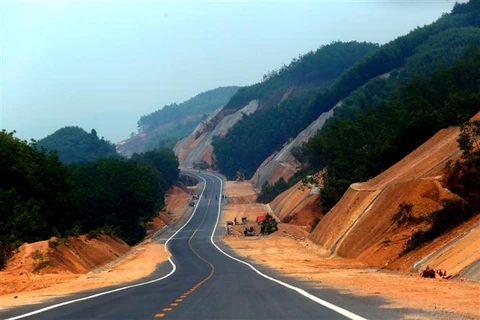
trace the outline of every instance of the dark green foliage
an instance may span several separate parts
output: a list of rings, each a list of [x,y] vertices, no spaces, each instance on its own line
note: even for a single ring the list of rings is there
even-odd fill
[[[137,163],[140,167],[149,166],[153,166],[153,169],[157,171],[157,175],[160,175],[162,180],[161,184],[165,191],[172,186],[174,182],[178,180],[180,171],[179,170],[179,164],[177,158],[171,149],[165,148],[161,148],[145,152],[139,155],[135,154],[132,156],[131,161]]]
[[[47,153],[44,149],[40,149],[34,142],[30,143],[15,138],[13,133],[2,131],[0,135],[0,174],[1,178],[0,183],[0,269],[13,250],[24,242],[31,242],[48,239],[53,236],[60,237],[71,235],[76,236],[82,233],[117,235],[130,244],[137,242],[145,236],[144,223],[152,219],[157,211],[164,206],[164,191],[178,179],[178,162],[172,151],[167,149],[153,151],[136,157],[137,161],[129,161],[107,158],[93,162],[67,167],[60,162],[55,153]]]
[[[13,133],[7,133],[4,129],[0,134],[0,192],[0,246],[4,252],[0,252],[0,265],[4,264],[2,259],[8,258],[11,249],[20,245],[25,241],[36,241],[47,238],[54,234],[56,222],[65,223],[66,219],[65,213],[69,208],[68,194],[72,187],[68,178],[68,172],[61,164],[55,154],[49,154],[40,150],[34,142],[28,143],[15,138]]]
[[[432,224],[427,230],[422,230],[416,231],[406,243],[402,255],[411,251],[431,241],[456,227],[473,216],[474,211],[472,210],[471,206],[460,199],[446,199],[442,201],[443,208],[433,213],[429,219]]]
[[[68,193],[72,187],[68,178],[68,172],[58,160],[56,154],[50,154],[38,149],[35,143],[28,143],[15,138],[13,133],[7,133],[4,129],[0,134],[0,187],[0,245],[9,244],[20,244],[26,241],[37,241],[53,235],[56,220],[64,221],[63,215],[68,208]]]
[[[458,140],[459,146],[462,151],[462,158],[456,161],[454,165],[450,162],[446,167],[447,183],[447,187],[454,192],[459,195],[469,203],[476,212],[480,211],[480,150],[479,146],[480,130],[480,121],[476,120],[463,124],[461,127],[461,131]]]
[[[289,188],[290,187],[290,183],[285,182],[284,178],[280,178],[279,180],[272,185],[269,185],[267,181],[263,186],[258,198],[257,201],[263,203],[268,203],[272,201],[278,195]]]
[[[139,222],[152,220],[156,211],[163,203],[163,191],[160,184],[156,180],[151,171],[146,168],[140,168],[135,163],[111,159],[103,159],[93,163],[83,164],[72,168],[72,179],[75,186],[72,196],[72,204],[76,210],[76,219],[81,225],[84,231],[94,230],[104,226],[114,226],[118,228],[117,235],[130,244],[136,243],[145,236],[145,231]]]
[[[260,99],[261,104],[274,105],[278,104],[284,93],[286,88],[308,84],[308,86],[315,87],[327,84],[338,76],[345,70],[362,57],[378,48],[377,45],[369,43],[360,43],[353,41],[348,43],[334,42],[328,45],[322,46],[314,52],[312,51],[304,55],[300,55],[299,58],[294,58],[288,66],[284,66],[278,71],[274,70],[265,75],[262,82],[251,86],[240,88],[236,94],[231,98],[227,105],[229,107],[239,108],[244,106],[254,99]]]
[[[208,163],[203,160],[202,160],[199,162],[194,164],[193,167],[195,169],[205,170],[210,168],[210,165]]]
[[[435,69],[430,76],[416,76],[408,83],[398,87],[387,102],[381,103],[376,107],[365,107],[361,110],[353,110],[341,116],[335,116],[326,124],[320,132],[309,141],[305,151],[310,163],[320,168],[328,167],[321,196],[323,204],[326,210],[330,209],[341,197],[350,184],[356,181],[365,181],[391,166],[416,148],[440,129],[464,122],[476,112],[480,103],[480,47],[470,47],[465,53],[463,58],[449,67],[440,66]]]
[[[67,164],[74,164],[92,162],[104,157],[118,158],[115,146],[102,138],[98,138],[96,131],[92,129],[90,134],[80,128],[75,126],[71,126],[60,129],[45,138],[38,141],[38,145],[40,148],[44,148],[48,151],[56,151],[61,162]]]
[[[399,204],[399,209],[397,213],[392,217],[392,222],[397,222],[395,223],[399,226],[407,224],[417,224],[426,220],[427,220],[427,218],[422,216],[421,217],[417,217],[412,214],[413,204],[402,202],[403,203]]]
[[[265,220],[261,222],[261,233],[265,235],[271,234],[272,233],[278,230],[277,222],[271,215],[267,213],[265,217]]]
[[[144,116],[139,119],[137,124],[140,132],[149,132],[162,125],[171,122],[175,122],[186,118],[190,116],[196,116],[196,121],[189,125],[190,131],[198,124],[201,119],[203,114],[209,113],[226,104],[229,100],[237,91],[240,87],[233,86],[228,87],[221,87],[201,93],[190,99],[180,104],[173,103],[173,104],[164,106],[163,108]],[[174,129],[181,131],[181,123],[178,128]]]
[[[320,218],[319,217],[315,217],[313,221],[312,221],[310,225],[311,229],[310,233],[311,232],[313,232],[313,231],[316,227],[320,221]]]
[[[243,117],[224,138],[217,137],[213,142],[217,162],[216,166],[228,177],[233,179],[237,171],[242,172],[246,177],[250,177],[261,163],[274,151],[280,149],[289,138],[294,137],[310,123],[304,122],[300,126],[295,126],[296,120],[307,110],[303,107],[311,102],[319,88],[324,88],[340,74],[358,60],[379,47],[375,44],[354,42],[344,43],[336,42],[294,60],[290,65],[266,77],[264,82],[245,88],[241,88],[227,105],[233,108],[242,107],[253,99],[260,99],[260,106],[266,106],[260,111],[252,115]],[[293,90],[287,99],[279,104],[285,93],[289,90]]]
[[[415,30],[377,49],[362,53],[366,56],[356,55],[357,62],[337,77],[319,84],[316,91],[305,90],[294,94],[276,108],[269,107],[240,121],[224,138],[213,141],[218,168],[231,179],[238,170],[248,176],[252,175],[260,164],[274,151],[279,149],[290,138],[295,136],[322,113],[330,110],[333,106],[356,90],[355,95],[345,101],[345,106],[336,110],[336,114],[344,118],[351,118],[357,112],[361,112],[369,106],[376,108],[384,101],[389,98],[401,82],[409,82],[414,74],[421,73],[425,75],[424,79],[417,79],[417,84],[430,79],[427,75],[441,64],[447,69],[456,61],[462,57],[467,45],[473,43],[480,44],[480,16],[477,4],[470,3],[455,14],[445,15],[432,24]],[[285,87],[288,71],[301,63],[295,60],[290,66],[266,76],[264,82],[253,86],[241,89],[230,101],[228,105],[236,108],[246,104],[252,99],[260,99],[261,105],[275,105],[286,91]],[[325,192],[327,208],[335,203],[352,180],[361,177],[370,176],[372,172],[378,172],[387,167],[369,167],[378,163],[363,162],[363,164],[354,169],[355,178],[350,171],[338,176],[330,171],[328,180],[334,183],[336,187]],[[427,123],[427,128],[422,128],[422,120],[403,130],[410,130],[412,139],[401,151],[403,141],[396,141],[394,145],[382,144],[366,148],[363,153],[375,153],[391,155],[404,153],[420,140],[424,140],[435,124]],[[462,104],[462,99],[468,101],[475,97],[459,97],[452,94],[450,104]],[[359,133],[355,126],[340,124],[345,132]],[[420,110],[425,100],[411,101],[413,108]],[[325,164],[326,159],[319,157],[309,157],[317,165]],[[372,79],[388,72],[392,73],[388,79]],[[367,141],[369,132],[361,134],[358,140]],[[337,43],[326,52],[340,48],[342,44]],[[390,165],[397,155],[383,161]],[[325,47],[317,51],[314,56],[322,54]],[[345,158],[355,158],[355,155],[344,154]],[[404,117],[393,109],[385,112],[396,112],[398,117]],[[458,114],[457,118],[465,119],[463,114]],[[421,134],[417,135],[413,133],[418,128]],[[391,148],[396,149],[398,145],[400,150],[381,150]],[[453,114],[445,114],[445,118],[451,118]],[[354,138],[349,143],[358,143]],[[348,159],[344,159],[342,164],[347,164]],[[342,171],[343,167],[337,167],[338,171]],[[428,89],[423,95],[429,95]],[[441,89],[436,92],[441,95]],[[325,55],[326,61],[330,57]]]

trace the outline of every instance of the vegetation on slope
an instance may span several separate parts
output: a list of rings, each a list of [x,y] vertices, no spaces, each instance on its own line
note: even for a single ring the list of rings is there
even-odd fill
[[[163,108],[142,117],[138,120],[137,125],[140,132],[148,132],[164,124],[171,122],[179,121],[188,117],[200,115],[212,112],[217,108],[226,104],[229,100],[237,91],[240,88],[236,86],[231,86],[227,87],[221,87],[201,93],[190,99],[180,104],[174,103],[173,104],[164,106]]]
[[[164,192],[178,177],[178,161],[171,150],[161,150],[153,151],[148,154],[136,156],[134,161],[105,158],[94,162],[68,166],[62,164],[55,153],[50,153],[38,147],[36,143],[19,140],[14,135],[3,130],[0,134],[0,174],[2,178],[0,182],[0,269],[14,248],[25,242],[31,242],[48,239],[52,236],[60,237],[70,235],[77,235],[91,231],[108,233],[119,236],[129,244],[137,242],[145,236],[144,222],[151,220],[164,203]]]
[[[248,177],[252,175],[257,167],[274,151],[280,148],[288,139],[297,135],[304,127],[293,127],[296,118],[300,116],[301,106],[311,100],[318,89],[326,86],[346,69],[367,54],[377,50],[378,45],[367,43],[350,42],[346,43],[336,42],[293,60],[291,64],[266,76],[263,82],[252,86],[242,88],[232,97],[227,106],[238,107],[245,105],[252,99],[260,99],[260,104],[267,106],[259,112],[243,118],[224,138],[216,137],[213,142],[217,167],[231,179],[239,170]],[[283,96],[289,89],[293,89],[289,97],[279,104]]]
[[[446,67],[460,58],[469,43],[478,43],[479,35],[480,15],[478,1],[472,1],[467,4],[457,4],[451,14],[445,14],[433,24],[416,29],[408,34],[382,46],[377,50],[366,56],[340,75],[331,85],[325,86],[313,95],[305,95],[289,105],[287,100],[275,110],[270,109],[243,119],[222,139],[215,141],[215,152],[218,168],[229,177],[239,170],[250,176],[262,161],[289,138],[293,137],[322,113],[331,109],[336,103],[364,85],[369,84],[370,92],[358,92],[358,99],[363,99],[363,105],[375,105],[389,97],[398,85],[408,81],[415,73],[430,74],[440,62]],[[374,78],[396,69],[400,70],[393,73],[392,79],[386,81],[380,79],[374,83],[367,83]],[[239,91],[228,104],[237,105],[236,97],[243,91]],[[354,113],[355,108],[337,111],[350,114]],[[277,112],[283,117],[280,121],[276,119]],[[254,95],[245,95],[250,98]]]
[[[391,166],[416,148],[440,129],[453,125],[459,125],[475,114],[480,104],[480,47],[472,46],[467,49],[462,59],[448,67],[441,65],[436,68],[430,76],[416,75],[407,83],[397,87],[391,98],[375,107],[368,105],[361,109],[353,110],[348,117],[336,116],[330,119],[321,131],[309,141],[305,149],[308,160],[312,166],[319,168],[328,167],[321,196],[325,210],[329,210],[341,197],[351,183],[358,181],[365,181]]]
[[[454,163],[450,161],[447,165],[445,170],[446,176],[446,187],[460,196],[453,199],[443,200],[442,204],[443,208],[435,212],[428,217],[429,227],[424,230],[417,230],[406,243],[402,254],[409,252],[438,237],[453,229],[476,214],[480,214],[480,150],[479,146],[480,134],[480,121],[467,122],[461,125],[461,131],[458,140],[459,146],[462,151],[462,157]]]
[[[58,130],[52,134],[37,142],[40,148],[44,148],[48,151],[57,151],[59,160],[63,163],[68,164],[92,162],[102,158],[109,157],[114,158],[118,157],[116,151],[115,146],[102,138],[98,138],[96,131],[92,129],[90,134],[78,127],[73,126],[69,126]]]
[[[137,122],[138,129],[140,133],[147,133],[148,137],[145,144],[141,150],[150,150],[163,147],[172,148],[181,139],[186,136],[209,114],[219,107],[224,106],[237,91],[239,87],[233,86],[221,87],[201,93],[190,99],[180,104],[174,103],[163,107],[163,108],[142,117]]]

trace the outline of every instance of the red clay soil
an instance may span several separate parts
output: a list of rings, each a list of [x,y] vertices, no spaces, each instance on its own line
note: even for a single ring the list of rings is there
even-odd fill
[[[318,200],[318,194],[311,194],[311,187],[304,185],[301,181],[278,196],[270,203],[270,207],[278,218],[282,221],[287,221],[291,224],[303,226],[310,226],[310,225],[316,217],[320,218],[322,217],[320,204]]]

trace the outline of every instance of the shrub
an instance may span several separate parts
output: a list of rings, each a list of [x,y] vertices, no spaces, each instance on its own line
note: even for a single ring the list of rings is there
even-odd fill
[[[311,231],[309,232],[312,232],[316,227],[320,221],[320,218],[319,217],[315,217],[311,223],[310,225],[311,227]]]
[[[266,214],[265,219],[261,224],[261,233],[267,235],[272,233],[278,230],[277,222],[270,214]]]

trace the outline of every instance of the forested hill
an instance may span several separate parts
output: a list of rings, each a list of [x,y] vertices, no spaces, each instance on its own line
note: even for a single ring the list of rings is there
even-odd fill
[[[286,115],[284,106],[288,106],[293,112],[288,117],[296,117],[295,111],[299,109],[301,101],[308,100],[321,88],[328,86],[335,78],[359,59],[378,49],[377,45],[369,43],[361,43],[353,41],[348,43],[336,42],[322,46],[318,50],[306,54],[294,59],[289,65],[270,72],[265,75],[262,82],[246,87],[240,88],[223,109],[205,121],[191,133],[189,137],[182,140],[174,149],[179,157],[181,164],[185,166],[205,165],[215,167],[217,163],[221,170],[231,178],[235,175],[237,170],[243,171],[245,162],[250,168],[252,163],[262,162],[270,153],[285,142],[289,135],[288,128],[282,127],[283,120]],[[274,139],[264,139],[260,136],[258,142],[254,131],[247,126],[240,132],[235,132],[238,122],[243,118],[242,123],[248,119],[250,114],[256,119],[262,119],[255,122],[259,130],[263,125],[270,133],[275,131],[275,135],[269,135]],[[227,136],[249,135],[248,141],[258,145],[249,145],[241,143],[240,139],[233,139],[226,143],[218,142],[219,137],[223,137],[230,129],[234,132]],[[218,146],[223,149],[215,154],[216,158],[212,156],[212,150]],[[230,157],[235,154],[236,160]]]
[[[323,113],[329,110],[341,100],[347,98],[353,91],[357,90],[355,99],[365,104],[375,105],[391,96],[397,86],[409,81],[416,74],[428,75],[440,64],[448,66],[462,58],[466,47],[470,44],[480,44],[480,26],[479,1],[474,1],[464,5],[457,4],[451,14],[446,14],[430,25],[417,28],[409,33],[386,44],[359,60],[333,80],[329,85],[324,86],[312,96],[298,97],[283,101],[278,107],[266,109],[253,115],[245,117],[224,137],[217,139],[214,144],[217,168],[231,178],[238,170],[250,178],[260,164],[274,151],[279,149],[285,141],[294,137]],[[352,115],[356,107],[348,108],[354,103],[350,100],[343,109],[339,109],[336,114]],[[234,99],[241,91],[228,103],[235,104]],[[367,92],[362,89],[365,84],[368,88]]]
[[[1,178],[0,183],[0,271],[16,248],[25,242],[32,242],[49,239],[53,236],[60,238],[88,233],[88,238],[93,238],[103,233],[119,237],[131,245],[143,239],[146,233],[145,223],[152,220],[158,211],[163,208],[165,192],[179,177],[178,161],[170,149],[159,149],[135,156],[132,160],[106,158],[83,164],[65,165],[58,161],[57,155],[40,148],[34,142],[28,143],[17,138],[3,129],[0,133],[0,174]]]
[[[353,41],[348,43],[336,42],[322,46],[318,49],[293,59],[289,66],[285,65],[278,70],[271,71],[264,75],[262,81],[256,84],[249,86],[240,88],[236,94],[228,102],[227,107],[237,109],[246,105],[252,100],[259,100],[259,105],[261,109],[265,107],[278,105],[285,98],[303,94],[310,89],[321,87],[328,84],[356,62],[367,54],[377,49],[378,45],[370,43]]]
[[[38,147],[44,148],[48,151],[57,151],[59,159],[62,163],[69,164],[74,164],[92,162],[102,158],[110,157],[111,158],[116,158],[118,157],[115,146],[111,143],[97,136],[97,133],[93,128],[89,134],[84,130],[75,126],[69,126],[58,130],[52,134],[38,141]]]
[[[134,153],[139,153],[156,148],[163,147],[173,148],[176,142],[186,136],[209,114],[227,103],[230,99],[237,91],[239,87],[232,86],[221,87],[201,93],[190,99],[179,104],[173,103],[140,118],[137,123],[138,129],[138,134],[132,133],[131,138],[117,143],[117,149],[123,155],[130,156]]]
[[[142,117],[138,120],[137,125],[140,132],[149,132],[162,125],[170,122],[174,122],[182,120],[191,117],[198,117],[211,112],[217,108],[226,104],[237,91],[240,88],[236,86],[231,86],[227,87],[221,87],[201,93],[180,104],[175,103],[167,105],[160,109]]]

